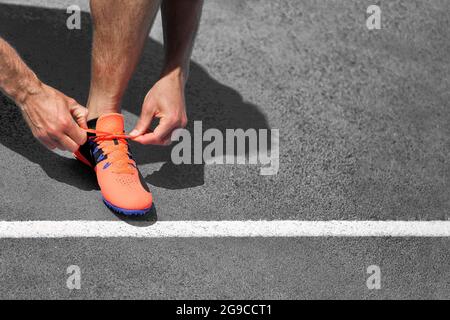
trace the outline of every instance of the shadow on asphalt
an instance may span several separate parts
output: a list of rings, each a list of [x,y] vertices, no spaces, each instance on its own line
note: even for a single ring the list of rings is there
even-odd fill
[[[112,210],[110,210],[117,218],[126,223],[135,227],[147,227],[155,224],[158,220],[157,211],[155,206],[154,203],[150,211],[144,215],[140,216],[127,216],[120,214],[117,213]]]
[[[66,20],[68,16],[64,10],[42,8],[4,4],[0,4],[0,35],[16,48],[18,52],[43,81],[84,104],[87,100],[90,77],[90,59],[92,28],[89,13],[82,13],[82,30],[69,30],[66,26]],[[193,121],[202,121],[203,129],[216,128],[225,134],[225,129],[269,129],[265,116],[258,110],[257,106],[243,101],[242,97],[236,90],[220,83],[211,77],[203,67],[192,60],[190,75],[186,90],[189,122],[187,129],[193,132]],[[72,185],[83,190],[97,189],[95,179],[86,179],[86,169],[73,160],[62,157],[47,150],[35,141],[15,107],[4,97],[0,97],[6,107],[0,108],[0,143],[41,166],[48,176],[60,182]],[[204,165],[174,165],[170,160],[171,147],[145,146],[133,144],[132,148],[138,163],[164,163],[160,170],[145,177],[145,181],[155,186],[170,189],[181,189],[204,185]],[[141,62],[131,82],[123,104],[125,110],[139,115],[142,102],[146,94],[159,75],[163,60],[163,45],[149,38],[146,44]]]

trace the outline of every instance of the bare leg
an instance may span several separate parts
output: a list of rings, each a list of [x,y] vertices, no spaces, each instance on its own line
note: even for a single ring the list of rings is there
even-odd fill
[[[163,0],[161,8],[164,36],[165,61],[160,80],[151,88],[144,101],[140,118],[130,135],[135,136],[135,141],[144,144],[155,144],[166,145],[171,143],[171,135],[174,130],[185,127],[187,123],[187,119],[184,94],[185,84],[188,78],[190,58],[201,16],[203,0]],[[159,123],[153,132],[147,132],[154,118],[159,118]]]
[[[89,110],[88,119],[94,119],[105,113],[120,112],[120,104],[129,81],[136,67],[143,49],[144,44],[160,4],[160,0],[91,0],[90,4],[94,28],[93,41],[91,86],[87,106]]]
[[[203,0],[178,1],[179,0],[163,0],[161,7],[164,37],[165,63],[163,74],[164,75],[175,71],[182,74],[185,82],[188,77],[190,59],[197,31],[199,26],[203,3]]]

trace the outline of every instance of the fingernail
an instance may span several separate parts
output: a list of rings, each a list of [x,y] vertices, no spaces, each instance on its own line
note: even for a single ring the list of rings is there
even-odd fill
[[[138,136],[138,134],[139,134],[137,130],[132,130],[129,135],[132,136]]]

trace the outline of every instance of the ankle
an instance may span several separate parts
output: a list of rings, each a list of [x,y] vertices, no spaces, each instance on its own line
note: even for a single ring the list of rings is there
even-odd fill
[[[89,98],[89,100],[87,104],[88,112],[89,110],[88,117],[88,121],[94,119],[98,118],[103,115],[105,114],[114,113],[121,113],[120,103],[121,102],[116,100],[110,99],[95,99]]]
[[[87,119],[89,121],[95,119],[97,119],[103,115],[113,113],[121,113],[120,108],[119,110],[115,109],[102,108],[99,110],[100,109],[95,109],[93,110],[89,109],[89,111]]]

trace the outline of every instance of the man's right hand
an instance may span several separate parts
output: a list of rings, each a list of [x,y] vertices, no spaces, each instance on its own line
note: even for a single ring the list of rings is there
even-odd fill
[[[39,141],[47,147],[52,150],[56,148],[73,152],[77,151],[80,145],[83,145],[87,139],[87,133],[81,128],[87,128],[87,116],[88,112],[86,108],[80,105],[73,99],[53,88],[44,84],[40,84],[33,92],[28,94],[23,100],[17,103],[21,110],[25,119],[33,134]]]
[[[0,36],[0,91],[3,92],[13,100],[20,109],[34,136],[41,142],[50,149],[58,148],[64,150],[75,152],[79,146],[85,143],[87,139],[87,133],[79,127],[87,127],[86,119],[88,111],[73,99],[66,96],[62,93],[55,89],[42,83],[27,65],[22,60],[14,49],[4,40]]]

